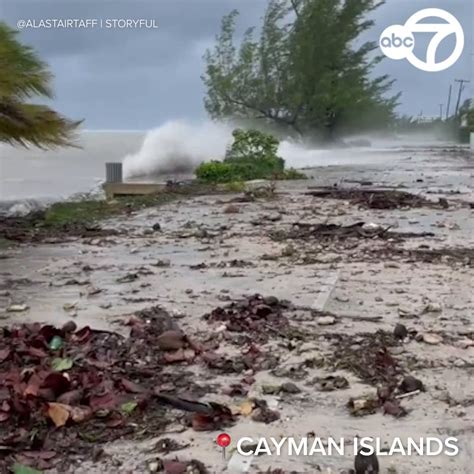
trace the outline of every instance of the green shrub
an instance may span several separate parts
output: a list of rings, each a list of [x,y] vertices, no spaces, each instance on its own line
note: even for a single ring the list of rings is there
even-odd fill
[[[223,162],[215,161],[211,161],[209,162],[205,162],[200,164],[196,170],[195,173],[198,179],[204,182],[209,183],[226,183],[239,180],[239,177],[234,168],[231,164]]]
[[[226,183],[262,179],[301,179],[307,177],[294,169],[285,170],[285,161],[277,155],[279,143],[278,139],[269,134],[264,133],[257,130],[247,130],[237,129],[233,131],[234,142],[227,151],[223,162],[213,161],[203,163],[196,169],[195,174],[200,181],[207,183]]]

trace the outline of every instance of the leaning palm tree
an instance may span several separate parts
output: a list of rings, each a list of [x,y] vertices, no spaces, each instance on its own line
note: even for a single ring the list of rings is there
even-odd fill
[[[51,81],[52,77],[45,63],[39,59],[33,49],[20,43],[16,38],[17,32],[9,27],[4,23],[0,21],[0,142],[4,142],[14,145],[21,145],[27,147],[32,145],[45,149],[66,146],[73,146],[74,132],[80,122],[70,120],[62,116],[47,106],[29,103],[29,99],[35,96],[40,96],[46,98],[52,98]]]

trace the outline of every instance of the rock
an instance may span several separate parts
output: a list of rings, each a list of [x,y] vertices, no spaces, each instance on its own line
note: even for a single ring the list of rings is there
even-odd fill
[[[383,229],[383,228],[384,227],[379,224],[374,223],[370,222],[371,223],[365,223],[362,225],[362,229],[365,231],[370,232],[377,232]]]
[[[352,416],[360,417],[376,413],[380,405],[379,400],[369,396],[365,398],[355,399],[351,398],[347,404],[347,405],[350,410]]]
[[[29,308],[29,306],[25,304],[11,304],[11,305],[7,307],[6,311],[9,312],[23,312],[28,310]]]
[[[353,400],[353,407],[355,411],[360,411],[367,407],[368,403],[368,400],[366,399],[355,399],[357,400]]]
[[[339,376],[326,376],[328,377],[319,378],[317,377],[311,382],[314,383],[320,391],[327,392],[334,391],[340,389],[345,389],[349,387],[349,382],[345,377]]]
[[[274,395],[279,393],[281,388],[281,386],[275,385],[262,385],[262,393],[265,395]]]
[[[449,209],[449,203],[447,199],[445,198],[439,198],[438,204],[444,209]]]
[[[166,351],[178,350],[184,347],[185,343],[185,336],[182,332],[173,330],[169,330],[162,333],[156,340],[158,346],[161,350]]]
[[[355,458],[354,465],[355,470],[355,474],[379,474],[379,465],[377,457],[375,453],[368,455],[363,454],[363,451],[359,451]]]
[[[442,343],[443,339],[442,337],[436,334],[426,333],[422,335],[422,341],[428,344],[432,345],[436,345]]]
[[[331,316],[324,316],[316,319],[317,324],[323,326],[333,325],[336,324],[337,321],[335,317]]]
[[[271,222],[277,222],[281,220],[282,219],[282,215],[278,213],[274,213],[276,214],[272,214],[264,216],[265,219]]]
[[[422,314],[431,313],[438,313],[442,312],[442,308],[441,304],[437,303],[430,303],[426,305],[422,312]]]
[[[390,400],[388,400],[384,403],[383,408],[383,413],[391,415],[397,418],[405,416],[408,412],[400,405],[398,401]]]
[[[289,257],[293,256],[296,252],[296,250],[294,246],[292,244],[288,244],[282,251],[281,255],[285,257]]]
[[[159,223],[155,223],[154,225],[153,223],[152,230],[156,232],[157,231],[161,231],[162,229],[161,230],[161,225]]]
[[[285,393],[294,394],[301,393],[301,389],[296,385],[294,383],[288,382],[283,384],[282,384],[280,388],[280,391]]]
[[[63,325],[62,330],[63,331],[66,333],[71,333],[75,331],[76,331],[77,327],[76,323],[73,321],[68,321]]]
[[[273,296],[268,296],[263,298],[263,302],[267,305],[270,306],[275,306],[279,304],[279,300],[277,297]]]
[[[231,204],[226,207],[225,207],[223,212],[226,214],[235,214],[240,213],[240,209],[238,206]]]
[[[418,390],[420,391],[424,391],[424,386],[421,380],[418,379],[412,376],[406,376],[402,381],[399,387],[400,392],[403,393],[410,393]]]
[[[404,339],[408,336],[408,331],[406,327],[402,324],[397,324],[394,329],[394,336],[399,339],[403,340]]]
[[[470,347],[474,347],[474,340],[472,340],[467,338],[457,341],[455,344],[455,346],[464,350],[469,348]]]
[[[132,282],[138,279],[139,277],[138,273],[129,273],[125,275],[116,279],[116,282],[119,283],[127,283]]]
[[[162,260],[158,260],[154,263],[151,264],[152,266],[157,267],[170,267],[171,264],[170,260],[166,259]]]
[[[280,415],[278,412],[271,410],[267,408],[256,408],[253,412],[251,418],[253,421],[258,422],[262,422],[266,424],[267,424],[271,423],[280,419]]]

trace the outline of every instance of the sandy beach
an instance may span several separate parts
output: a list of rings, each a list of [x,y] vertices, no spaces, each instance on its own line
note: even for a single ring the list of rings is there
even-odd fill
[[[274,332],[258,348],[277,359],[266,369],[224,374],[208,369],[197,359],[168,370],[191,370],[197,383],[211,387],[200,401],[222,403],[238,413],[246,399],[265,400],[280,416],[268,424],[240,414],[233,426],[224,429],[234,441],[241,437],[317,436],[353,439],[355,435],[379,437],[386,443],[396,437],[453,436],[459,440],[460,454],[455,457],[390,456],[380,459],[382,473],[470,472],[474,423],[474,385],[472,378],[474,359],[474,336],[472,285],[474,273],[473,161],[462,148],[420,147],[398,153],[396,160],[377,165],[330,166],[311,169],[309,181],[279,183],[274,199],[241,199],[242,195],[200,196],[101,222],[100,227],[119,231],[111,237],[51,239],[44,243],[26,244],[1,251],[0,300],[2,326],[34,321],[60,326],[72,318],[78,327],[87,326],[127,334],[126,320],[137,311],[159,304],[175,317],[183,332],[204,343],[217,342],[217,353],[237,357],[244,350],[222,325],[201,318],[208,312],[257,293],[293,303],[284,315],[304,336],[295,340]],[[157,439],[170,438],[186,444],[184,449],[168,455],[168,459],[198,459],[212,472],[347,472],[353,466],[353,456],[253,457],[242,465],[231,445],[225,462],[214,440],[219,432],[198,432],[182,424],[181,411],[170,409],[176,421],[152,439],[115,441],[105,446],[105,456],[95,463],[78,458],[70,473],[130,473],[153,472],[157,458],[167,457],[155,452]],[[397,323],[407,326],[410,336],[388,347],[402,372],[394,377],[396,384],[407,374],[422,380],[425,391],[400,400],[406,415],[398,418],[380,409],[365,416],[352,416],[346,403],[376,394],[378,384],[364,380],[346,364],[342,370],[333,361],[345,361],[348,339],[355,355],[363,358],[367,341],[379,331],[391,336]],[[338,188],[403,190],[425,198],[432,204],[388,209],[374,209],[347,199],[313,196],[312,191],[336,184]],[[357,223],[371,224],[366,229],[390,228],[393,237],[374,236],[324,237],[304,234],[305,225],[335,224],[345,226]],[[227,395],[225,388],[239,382],[246,375],[255,379],[245,395]],[[345,388],[323,391],[316,380],[337,376],[348,382]],[[287,383],[297,386],[292,394],[267,389]],[[6,310],[13,304],[25,305],[30,309],[13,313]],[[240,465],[240,470],[226,470],[230,458],[232,465]],[[157,223],[161,231],[150,230]]]

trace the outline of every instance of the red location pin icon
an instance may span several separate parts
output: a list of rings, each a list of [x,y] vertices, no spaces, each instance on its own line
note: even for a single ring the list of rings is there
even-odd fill
[[[222,448],[223,452],[223,458],[225,461],[225,448],[229,446],[231,442],[231,438],[228,434],[224,433],[223,433],[219,435],[218,436],[216,440],[217,444]]]

